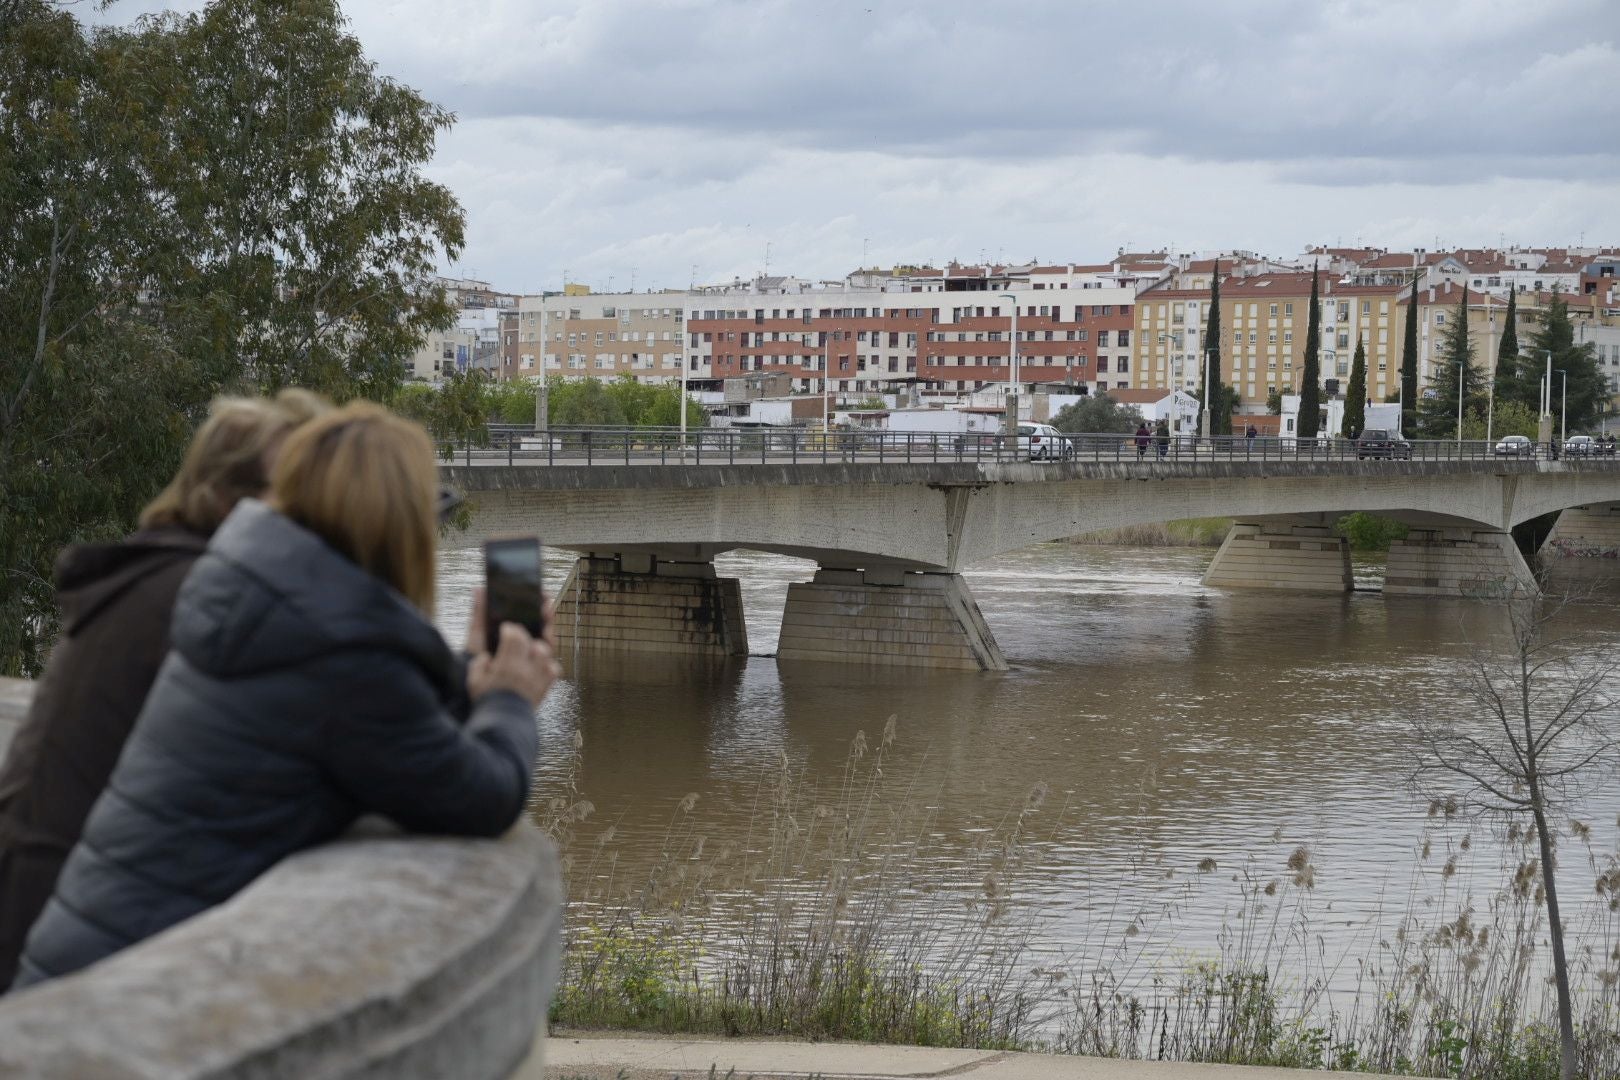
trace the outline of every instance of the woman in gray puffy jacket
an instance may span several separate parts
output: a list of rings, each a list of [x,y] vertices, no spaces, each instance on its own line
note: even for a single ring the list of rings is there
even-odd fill
[[[374,405],[356,403],[305,426],[290,436],[278,459],[267,501],[244,500],[218,530],[178,593],[171,633],[171,649],[116,767],[25,946],[16,988],[74,972],[228,899],[283,857],[334,838],[363,813],[383,813],[408,830],[474,836],[497,836],[515,823],[526,805],[537,746],[536,709],[559,672],[549,644],[508,623],[492,656],[482,650],[464,667],[432,625],[436,535],[436,476],[431,443],[423,430]]]

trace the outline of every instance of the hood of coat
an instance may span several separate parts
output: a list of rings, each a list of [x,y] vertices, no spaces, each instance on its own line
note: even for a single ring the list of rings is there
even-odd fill
[[[141,530],[120,542],[73,545],[63,550],[55,565],[57,595],[63,618],[63,630],[70,635],[76,633],[127,591],[144,579],[180,560],[194,560],[204,551],[208,542],[208,537],[177,528]]]
[[[420,667],[441,691],[449,693],[453,660],[444,640],[424,615],[392,587],[365,571],[316,535],[256,499],[243,499],[222,524],[178,594],[171,634],[173,647],[196,667],[214,676],[237,677],[295,666],[335,651],[378,649],[400,654]]]

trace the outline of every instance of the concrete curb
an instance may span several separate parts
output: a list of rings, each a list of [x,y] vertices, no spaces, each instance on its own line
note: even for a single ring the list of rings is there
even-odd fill
[[[976,1080],[1296,1080],[1324,1075],[1320,1071],[1277,1068],[1117,1060],[1076,1056],[842,1043],[813,1043],[794,1040],[748,1040],[617,1037],[554,1031],[547,1043],[547,1065],[518,1071],[513,1080],[697,1080],[725,1076],[735,1069],[735,1080],[805,1080],[811,1076],[832,1080],[897,1080],[901,1078],[960,1077]],[[1357,1077],[1378,1080],[1378,1074],[1357,1073]]]

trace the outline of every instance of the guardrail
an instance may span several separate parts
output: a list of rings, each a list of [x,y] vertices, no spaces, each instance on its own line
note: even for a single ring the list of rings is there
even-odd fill
[[[605,428],[597,429],[557,429],[529,435],[520,430],[501,431],[496,446],[464,444],[443,447],[444,459],[465,464],[782,464],[847,462],[904,463],[1109,461],[1153,461],[1555,460],[1561,457],[1616,461],[1614,446],[1594,443],[1590,451],[1561,454],[1557,443],[1528,443],[1506,446],[1488,441],[1435,440],[1376,442],[1343,439],[1315,440],[1271,436],[1235,437],[1164,436],[1117,433],[1012,436],[990,433],[919,433],[876,431],[730,428],[679,430],[662,428]]]

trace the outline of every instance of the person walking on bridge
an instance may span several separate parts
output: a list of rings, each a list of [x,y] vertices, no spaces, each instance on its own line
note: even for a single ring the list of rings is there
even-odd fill
[[[1151,433],[1144,419],[1135,432],[1135,443],[1139,461],[1143,460],[1151,441]]]

